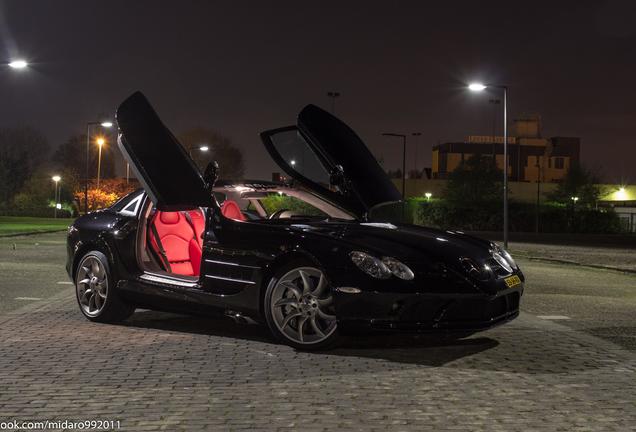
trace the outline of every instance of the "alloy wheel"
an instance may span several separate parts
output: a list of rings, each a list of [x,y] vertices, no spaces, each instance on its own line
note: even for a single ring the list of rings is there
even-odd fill
[[[273,290],[270,303],[272,315],[276,326],[285,337],[298,344],[317,344],[327,339],[336,329],[337,324],[333,306],[333,300],[327,279],[319,269],[312,267],[299,267],[288,272],[278,280]]]
[[[108,279],[104,265],[97,257],[90,255],[83,259],[78,270],[76,280],[76,286],[77,296],[81,308],[86,315],[92,317],[98,316],[104,307],[108,294]]]

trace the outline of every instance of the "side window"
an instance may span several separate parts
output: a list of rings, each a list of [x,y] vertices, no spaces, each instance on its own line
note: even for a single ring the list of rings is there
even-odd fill
[[[132,216],[137,216],[142,201],[145,193],[141,193],[135,197],[118,212],[123,215]]]
[[[330,184],[330,178],[329,173],[316,154],[298,130],[294,129],[276,133],[270,137],[271,143],[275,150],[287,165],[293,170],[305,178],[328,189]]]

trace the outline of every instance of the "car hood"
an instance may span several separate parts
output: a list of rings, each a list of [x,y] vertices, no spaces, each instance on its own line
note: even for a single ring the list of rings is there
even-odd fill
[[[350,222],[326,222],[309,225],[301,225],[304,231],[328,234],[348,244],[351,249],[358,249],[369,252],[378,256],[392,256],[407,263],[446,261],[456,262],[458,258],[467,257],[481,261],[490,257],[491,242],[486,240],[471,236],[459,231],[446,231],[430,228],[405,224]]]

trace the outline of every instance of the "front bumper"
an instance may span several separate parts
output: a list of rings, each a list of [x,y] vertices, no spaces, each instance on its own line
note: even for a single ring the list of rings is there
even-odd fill
[[[445,294],[413,293],[361,292],[357,294],[336,293],[337,314],[341,328],[346,331],[382,330],[412,332],[474,332],[494,327],[510,321],[518,316],[520,299],[523,292],[523,284],[501,291],[495,295],[475,294]]]

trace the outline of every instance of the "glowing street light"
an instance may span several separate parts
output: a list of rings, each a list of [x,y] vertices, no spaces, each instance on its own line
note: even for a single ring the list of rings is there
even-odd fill
[[[23,69],[27,67],[28,66],[28,62],[22,59],[17,59],[8,63],[8,66],[14,69]]]
[[[485,90],[487,87],[487,86],[481,83],[472,83],[468,85],[468,89],[472,91],[476,91],[477,92]]]
[[[496,85],[474,82],[467,86],[468,90],[475,92],[480,92],[490,87],[503,90],[503,131],[504,135],[503,154],[504,165],[503,170],[503,220],[504,225],[503,230],[504,248],[508,247],[508,196],[508,147],[507,112],[508,87],[504,85]]]
[[[295,160],[291,160],[290,163],[292,166],[295,166],[296,162]]]
[[[205,145],[203,145],[199,147],[199,150],[203,152],[205,152],[209,151],[209,146]]]
[[[101,125],[101,126],[105,128],[109,128],[113,126],[113,123],[109,121],[105,121],[99,124]]]
[[[572,196],[571,199],[575,204],[579,199],[580,198],[576,196]]]
[[[428,192],[427,193],[426,191],[425,196],[428,201],[430,201],[431,197],[432,197],[432,193]]]
[[[57,218],[57,210],[61,207],[59,203],[59,196],[58,198],[59,190],[58,185],[62,177],[58,175],[54,175],[53,177],[52,175],[52,179],[55,183],[55,187],[54,198],[55,202],[54,213],[54,218]]]
[[[97,189],[99,189],[100,181],[101,162],[102,148],[105,143],[105,139],[103,137],[99,137],[98,139],[97,137],[96,144],[97,142],[99,148],[98,153],[98,160],[97,179]]]

